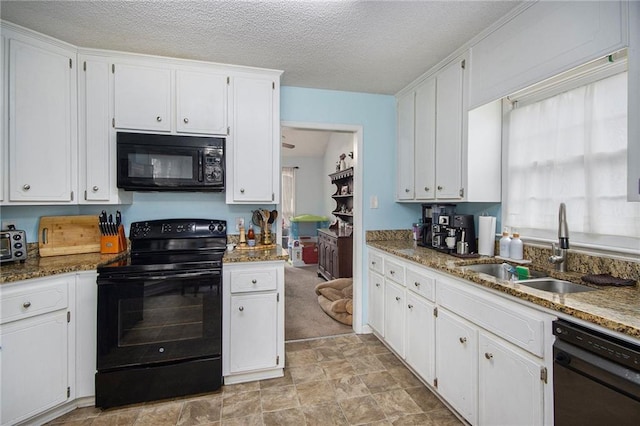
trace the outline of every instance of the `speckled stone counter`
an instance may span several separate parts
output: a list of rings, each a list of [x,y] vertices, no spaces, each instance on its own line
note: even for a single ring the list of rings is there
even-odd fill
[[[258,246],[255,249],[245,250],[236,249],[231,252],[227,251],[223,259],[223,263],[255,262],[266,261],[285,261],[289,259],[288,252],[279,245],[274,248],[267,249],[263,249]]]
[[[426,248],[416,246],[415,242],[409,239],[381,239],[384,235],[395,237],[399,235],[391,233],[381,234],[377,231],[370,237],[367,233],[367,242],[369,246],[417,263],[470,281],[480,286],[496,290],[548,309],[566,314],[636,338],[640,339],[640,291],[639,287],[596,287],[597,291],[566,294],[552,293],[534,289],[520,284],[495,278],[488,275],[468,270],[464,266],[481,263],[499,263],[498,258],[482,257],[474,259],[462,259]],[[581,279],[585,272],[576,272],[560,273],[543,264],[537,264],[534,259],[533,268],[546,272],[552,277],[586,285]],[[634,278],[640,269],[640,264],[632,262],[623,263],[625,270],[629,268]]]
[[[99,266],[127,256],[128,252],[123,252],[119,254],[108,254],[92,253],[45,257],[39,257],[37,253],[37,244],[35,250],[29,248],[28,256],[25,263],[18,262],[0,265],[0,284],[14,282],[28,279],[45,277],[60,274],[73,272],[94,270]]]

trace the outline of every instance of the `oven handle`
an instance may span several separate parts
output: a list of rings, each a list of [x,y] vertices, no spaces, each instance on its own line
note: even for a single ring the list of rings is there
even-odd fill
[[[154,281],[170,279],[177,278],[191,278],[211,276],[212,277],[221,277],[221,271],[197,271],[199,272],[177,273],[173,273],[161,275],[135,274],[137,275],[123,275],[116,277],[104,277],[107,279],[112,280],[123,281],[144,280],[148,281],[150,280]]]

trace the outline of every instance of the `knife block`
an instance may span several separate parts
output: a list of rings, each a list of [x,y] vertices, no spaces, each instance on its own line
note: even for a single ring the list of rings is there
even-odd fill
[[[119,225],[117,235],[101,235],[100,253],[105,254],[116,254],[126,250],[127,244],[123,225]]]

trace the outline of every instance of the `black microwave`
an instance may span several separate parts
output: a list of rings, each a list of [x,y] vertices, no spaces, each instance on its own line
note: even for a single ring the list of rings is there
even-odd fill
[[[184,136],[117,132],[117,187],[125,190],[146,191],[225,191],[225,159],[224,155],[225,139],[217,137]]]

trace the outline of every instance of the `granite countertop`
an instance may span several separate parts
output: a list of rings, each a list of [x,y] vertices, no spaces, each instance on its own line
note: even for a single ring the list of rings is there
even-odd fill
[[[31,250],[25,263],[18,262],[1,265],[0,270],[0,284],[73,272],[95,270],[97,267],[128,256],[128,251],[117,254],[108,254],[92,253],[43,257],[38,257],[37,250]],[[223,263],[249,262],[287,260],[288,256],[287,251],[280,246],[274,248],[266,249],[257,248],[250,250],[235,250],[231,252],[225,252]]]
[[[491,257],[484,257],[469,259],[463,259],[433,250],[417,246],[413,240],[378,240],[366,242],[369,246],[417,263],[470,281],[484,287],[493,289],[549,309],[569,315],[636,338],[640,339],[640,290],[637,286],[631,287],[602,287],[594,286],[598,291],[564,294],[551,293],[535,289],[480,273],[468,270],[464,266],[482,263],[496,263],[502,261]],[[560,273],[546,266],[535,264],[532,268],[546,272],[552,277],[586,285],[581,279],[584,273]]]

